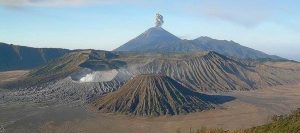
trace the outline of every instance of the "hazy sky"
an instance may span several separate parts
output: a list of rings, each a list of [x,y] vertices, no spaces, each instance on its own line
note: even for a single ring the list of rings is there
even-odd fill
[[[85,49],[91,48],[96,49],[111,50],[123,44],[154,25],[155,14],[158,12],[164,16],[164,23],[163,28],[183,39],[193,39],[202,36],[207,36],[218,39],[231,40],[252,48],[263,51],[269,54],[274,54],[293,59],[300,60],[300,0],[184,0],[153,0],[151,2],[144,0],[0,0],[0,42],[11,43],[21,45],[37,47],[56,47],[74,49],[82,48]]]

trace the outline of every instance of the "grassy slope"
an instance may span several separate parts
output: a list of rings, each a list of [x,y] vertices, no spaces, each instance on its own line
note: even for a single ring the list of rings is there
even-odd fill
[[[265,125],[256,127],[249,129],[248,129],[244,132],[250,133],[254,132],[255,133],[286,133],[299,133],[300,131],[300,109],[298,109],[290,115],[288,116],[278,116],[274,117],[274,121],[272,123]]]
[[[221,129],[213,129],[203,128],[205,127],[196,130],[192,130],[188,132],[191,133],[300,133],[300,107],[299,109],[295,111],[291,114],[286,116],[274,116],[273,120],[274,121],[270,123],[265,125],[254,127],[249,129],[234,131],[225,131]]]

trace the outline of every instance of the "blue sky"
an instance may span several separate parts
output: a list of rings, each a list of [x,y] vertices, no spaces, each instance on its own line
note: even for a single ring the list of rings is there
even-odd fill
[[[164,23],[163,28],[183,39],[193,39],[202,36],[207,36],[218,39],[225,40],[232,40],[246,46],[269,53],[292,59],[300,60],[300,1],[294,0],[221,0],[188,0],[184,1],[180,0],[152,0],[151,2],[144,0],[0,0],[0,42],[11,43],[21,45],[37,47],[56,47],[74,49],[86,49],[91,48],[96,49],[111,50],[123,44],[154,25],[154,17],[157,12],[161,13],[164,17]]]

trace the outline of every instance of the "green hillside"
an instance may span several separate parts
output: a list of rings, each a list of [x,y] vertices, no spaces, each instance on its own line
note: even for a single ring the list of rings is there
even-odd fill
[[[299,109],[295,111],[290,115],[286,116],[277,116],[273,118],[273,122],[272,123],[261,126],[260,126],[245,130],[246,133],[299,133],[300,131],[300,109]]]
[[[199,129],[194,130],[186,131],[186,133],[300,133],[300,107],[299,109],[293,112],[289,115],[285,115],[275,116],[274,115],[273,120],[271,123],[260,126],[255,127],[248,129],[235,131],[231,131],[219,129],[211,129],[203,127]],[[178,131],[178,132],[182,133],[179,131]]]

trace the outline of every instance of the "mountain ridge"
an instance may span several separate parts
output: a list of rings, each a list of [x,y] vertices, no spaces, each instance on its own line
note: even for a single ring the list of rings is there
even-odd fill
[[[269,55],[260,51],[240,45],[240,44],[232,41],[222,40],[213,39],[208,37],[199,37],[193,40],[181,39],[172,34],[164,29],[160,27],[152,27],[133,39],[113,50],[115,51],[142,52],[182,52],[205,51],[214,51],[227,56],[231,57],[235,57],[245,59],[258,59],[262,58],[279,59],[285,59],[279,56]]]
[[[255,62],[249,61],[243,62],[228,57],[213,51],[207,52],[179,53],[143,53],[137,54],[119,53],[115,53],[107,51],[84,50],[82,51],[74,51],[58,59],[53,61],[42,67],[32,70],[24,80],[16,83],[10,83],[2,86],[8,88],[13,88],[17,85],[22,86],[29,87],[38,83],[50,82],[65,78],[69,76],[74,80],[79,80],[83,77],[72,76],[75,73],[80,73],[84,69],[88,69],[79,75],[84,76],[87,74],[99,71],[114,71],[113,73],[119,75],[115,78],[122,84],[125,81],[129,80],[131,76],[142,74],[164,74],[178,81],[194,90],[204,92],[215,91],[248,90],[257,89],[262,87],[287,84],[294,81],[293,78],[297,78],[298,71],[295,71],[283,68],[278,68],[268,65],[264,65],[264,62]]]
[[[129,41],[123,45],[115,49],[113,52],[119,52],[156,53],[183,53],[207,51],[214,51],[223,55],[233,58],[261,60],[286,60],[286,59],[273,55],[269,55],[257,50],[243,46],[237,43],[232,41],[222,40],[218,40],[207,37],[199,37],[193,40],[181,39],[160,27],[152,27],[147,30],[137,37]],[[35,48],[31,47],[8,44],[4,43],[0,43],[0,71],[5,71],[23,69],[32,69],[44,65],[50,61],[58,58],[69,52],[74,51],[80,51],[80,49],[74,50],[65,49],[59,48]]]
[[[56,59],[69,52],[71,50],[56,48],[36,48],[24,46],[14,45],[12,44],[0,43],[0,71],[4,71],[20,69],[31,69],[45,64],[52,60]]]
[[[269,61],[265,62],[245,63],[227,57],[216,52],[171,53],[145,53],[135,54],[115,53],[107,51],[85,50],[80,51],[78,50],[67,54],[60,58],[50,62],[46,65],[33,70],[27,74],[28,75],[17,81],[9,82],[5,84],[0,84],[0,88],[7,89],[13,89],[18,92],[9,95],[10,99],[6,97],[5,101],[17,100],[52,102],[70,102],[73,100],[80,100],[89,103],[99,96],[118,90],[122,86],[136,76],[142,74],[165,75],[173,79],[180,84],[192,91],[210,93],[243,90],[250,90],[279,85],[293,84],[299,80],[300,67],[299,63],[293,62],[277,62]],[[83,78],[94,76],[102,79],[82,80]],[[47,94],[46,98],[43,94]]]
[[[214,39],[206,36],[202,36],[197,38],[189,41],[192,43],[195,43],[195,46],[197,46],[205,51],[214,51],[218,53],[232,57],[238,57],[244,59],[250,58],[251,59],[267,58],[276,59],[282,59],[284,58],[274,55],[267,55],[266,53],[256,50],[252,48],[246,47],[238,43],[231,40],[230,41],[226,40],[222,40]]]

